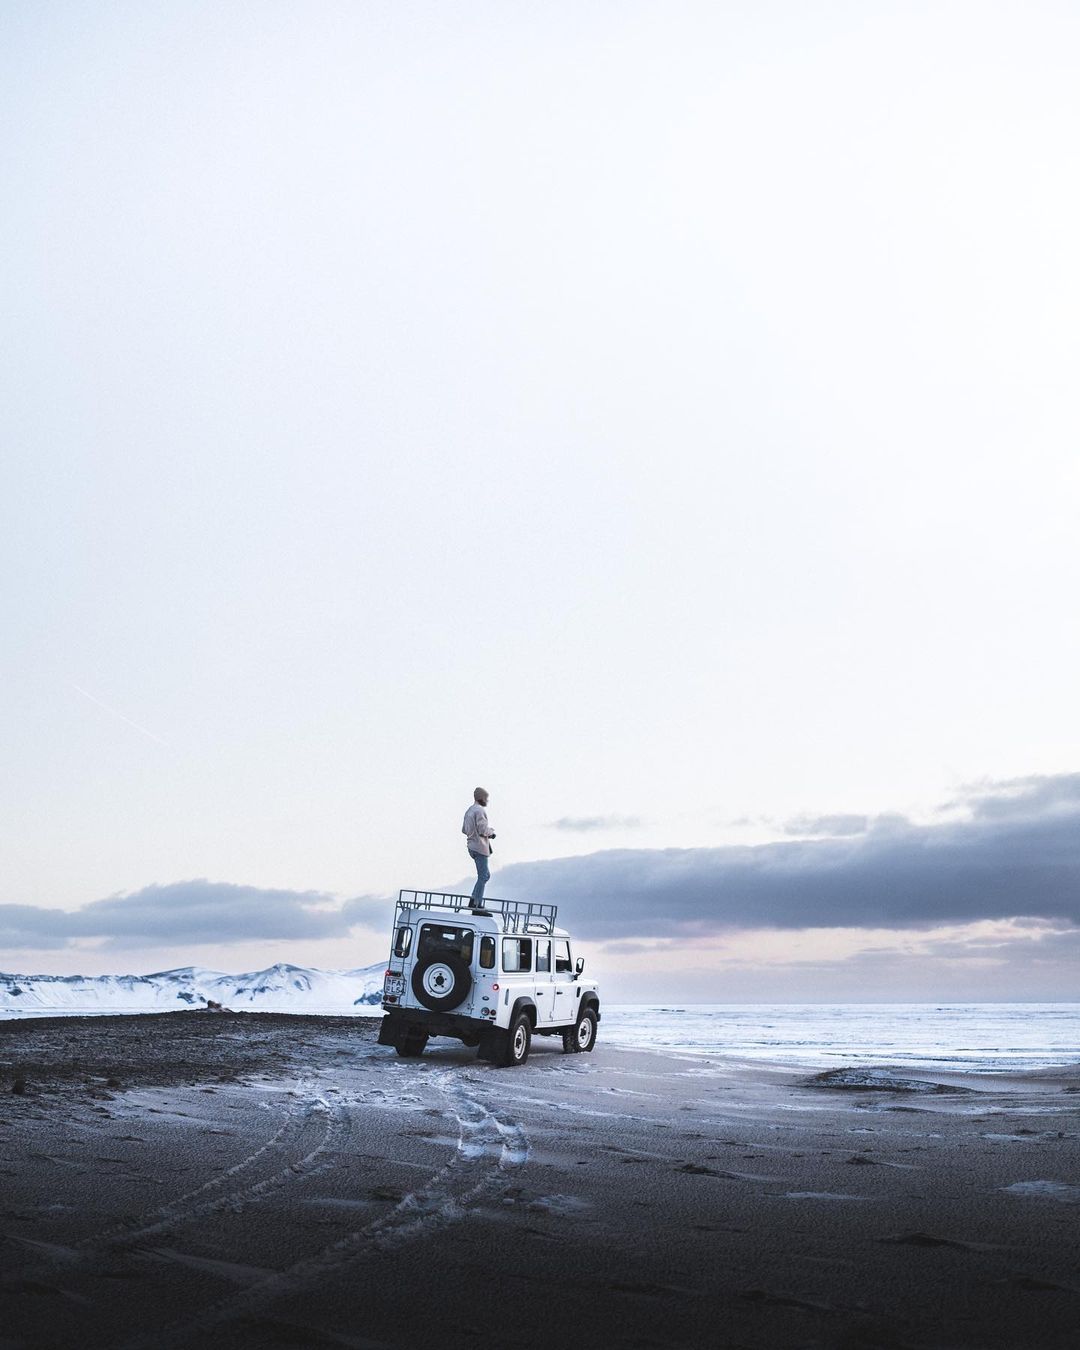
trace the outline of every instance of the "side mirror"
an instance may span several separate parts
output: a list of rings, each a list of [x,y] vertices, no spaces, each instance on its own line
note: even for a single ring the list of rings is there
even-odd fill
[[[575,972],[576,976],[580,976],[583,971],[585,965],[584,958],[580,957],[576,960]]]

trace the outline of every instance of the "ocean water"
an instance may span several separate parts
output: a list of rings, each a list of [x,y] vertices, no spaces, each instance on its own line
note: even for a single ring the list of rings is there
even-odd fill
[[[1080,1003],[949,1004],[806,1004],[764,1005],[732,1004],[610,1005],[603,1012],[599,1043],[701,1056],[752,1058],[802,1066],[827,1068],[847,1064],[891,1064],[964,1071],[1049,1068],[1080,1064]]]

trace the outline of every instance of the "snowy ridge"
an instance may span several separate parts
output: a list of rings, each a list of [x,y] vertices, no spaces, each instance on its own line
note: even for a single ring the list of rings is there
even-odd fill
[[[0,974],[0,1017],[155,1012],[202,1008],[211,1000],[234,1010],[347,1015],[380,1013],[385,964],[344,971],[327,971],[280,963],[261,971],[232,975],[192,966],[145,975],[72,976]]]

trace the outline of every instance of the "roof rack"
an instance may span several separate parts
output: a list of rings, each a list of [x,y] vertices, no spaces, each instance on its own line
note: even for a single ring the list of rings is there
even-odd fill
[[[504,922],[504,932],[553,934],[557,912],[557,905],[483,897],[483,912],[502,914]],[[397,903],[397,909],[430,909],[445,908],[455,911],[479,912],[471,907],[471,896],[429,891],[401,889]]]

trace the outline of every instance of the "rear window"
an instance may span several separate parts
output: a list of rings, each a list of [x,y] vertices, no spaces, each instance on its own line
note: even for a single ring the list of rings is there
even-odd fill
[[[495,938],[488,936],[482,936],[480,942],[479,967],[483,969],[495,969]]]
[[[472,964],[474,933],[473,929],[430,924],[421,926],[418,952],[420,959],[447,954],[456,955],[468,965]]]
[[[536,941],[536,969],[537,973],[549,973],[551,969],[550,940],[545,939]]]
[[[402,926],[397,929],[393,950],[394,956],[402,958],[408,955],[411,948],[412,936],[412,929],[408,926]]]
[[[531,971],[532,966],[532,938],[503,938],[503,970],[510,973]]]

